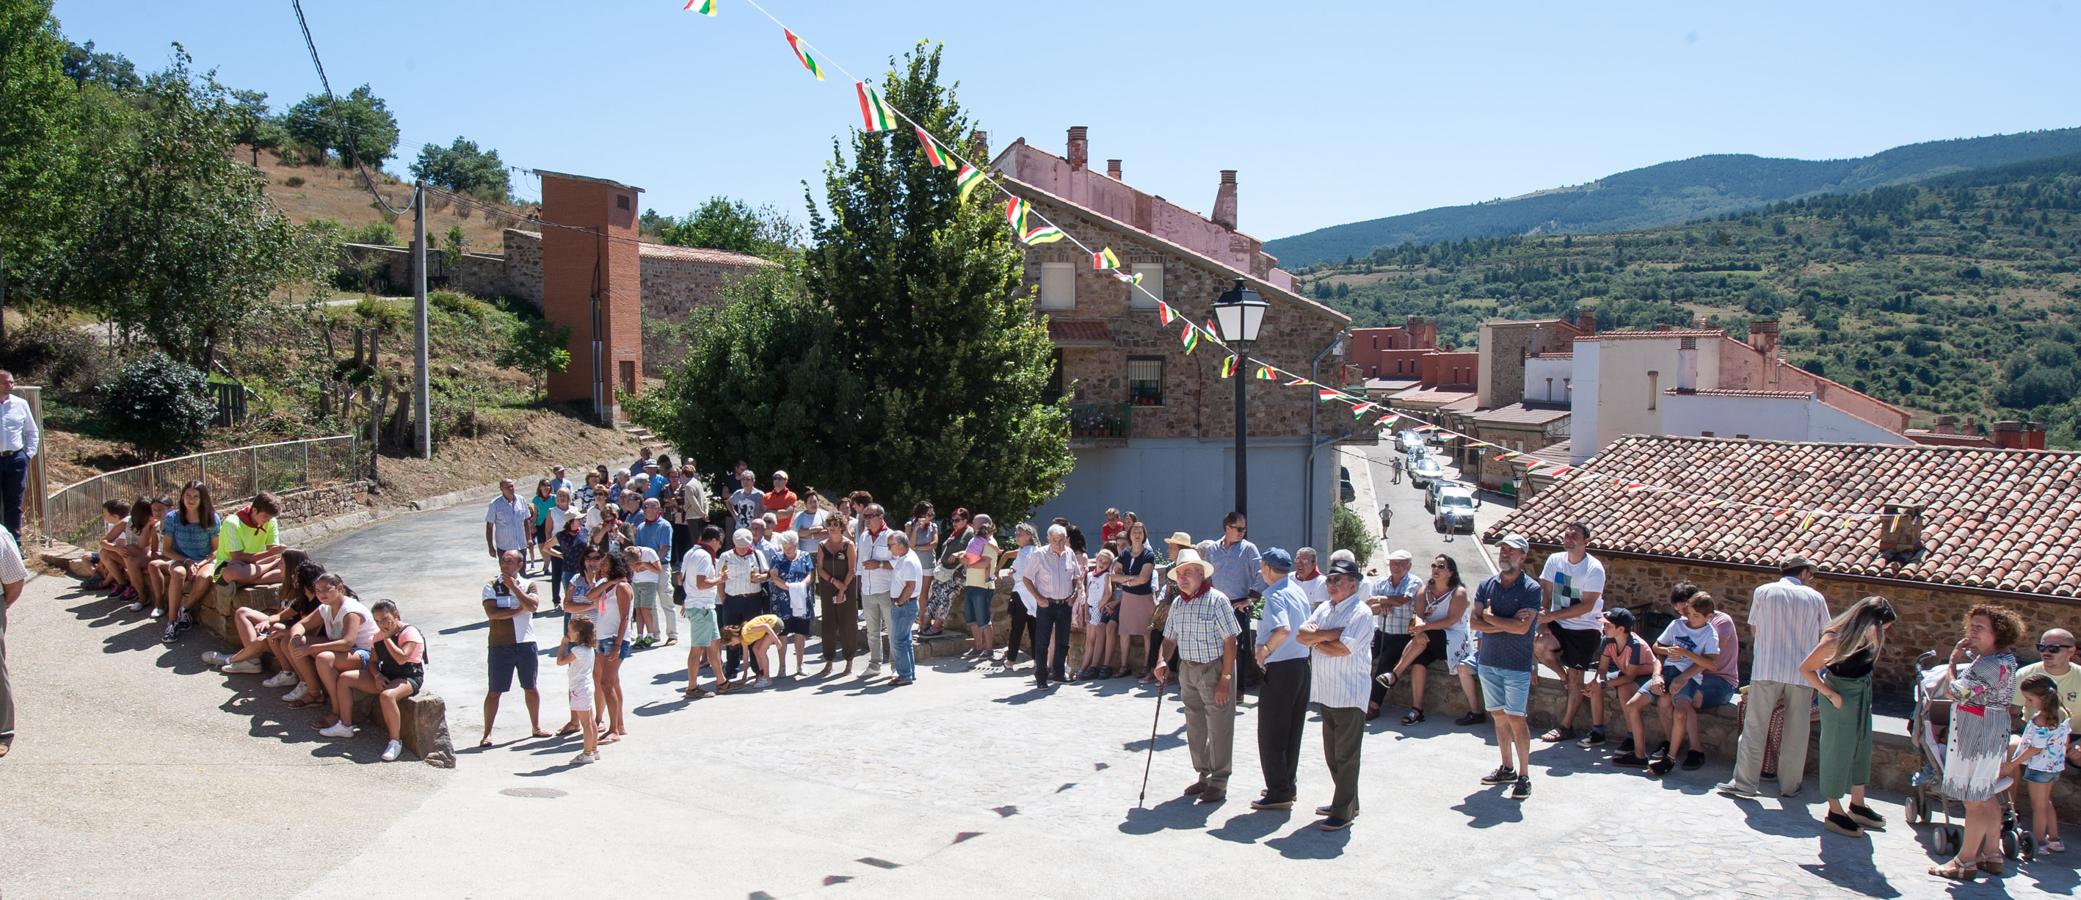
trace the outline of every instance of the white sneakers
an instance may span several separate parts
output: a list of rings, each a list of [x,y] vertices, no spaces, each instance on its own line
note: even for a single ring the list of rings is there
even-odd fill
[[[305,699],[309,694],[306,684],[299,682],[294,689],[283,695],[282,699],[284,702],[293,703]]]
[[[261,683],[264,688],[278,688],[291,686],[299,683],[296,675],[291,671],[285,669],[268,678]]]
[[[387,744],[381,756],[382,761],[387,762],[397,761],[403,750],[400,740],[391,740]]]
[[[318,731],[321,735],[333,738],[351,738],[355,733],[355,729],[343,721]]]
[[[256,658],[242,661],[224,663],[221,667],[221,671],[226,674],[259,674],[264,670],[260,662]]]
[[[754,685],[757,688],[762,689],[770,687],[772,683],[770,678],[760,677],[755,680]]]
[[[227,655],[219,651],[204,651],[201,657],[206,666],[213,667],[217,667],[225,664],[228,659]]]
[[[589,752],[581,752],[573,761],[573,765],[583,765],[597,762],[598,758],[597,754]]]

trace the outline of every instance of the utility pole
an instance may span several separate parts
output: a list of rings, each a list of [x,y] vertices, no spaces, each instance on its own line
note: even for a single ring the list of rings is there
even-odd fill
[[[414,215],[413,238],[413,284],[415,300],[415,376],[413,393],[416,453],[420,459],[431,459],[429,347],[429,314],[426,282],[427,270],[426,200],[424,182],[416,182],[412,201]]]

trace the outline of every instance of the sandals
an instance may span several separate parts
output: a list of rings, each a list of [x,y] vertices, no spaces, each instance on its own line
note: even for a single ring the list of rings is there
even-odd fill
[[[1390,689],[1395,686],[1398,680],[1396,673],[1390,670],[1381,674],[1374,679],[1376,684],[1385,689]]]
[[[1978,871],[1976,867],[1959,865],[1956,861],[1940,866],[1930,867],[1927,871],[1930,875],[1955,881],[1968,882],[1973,881]]]
[[[1572,739],[1574,735],[1572,729],[1564,727],[1556,727],[1541,735],[1539,740],[1548,743],[1558,743]]]
[[[2001,855],[1982,858],[1978,864],[1978,872],[2000,877],[2006,875],[2006,861]]]
[[[554,733],[554,737],[566,737],[577,733],[581,730],[579,726],[571,724],[567,724]]]
[[[1411,708],[1400,720],[1402,725],[1413,725],[1423,722],[1425,718],[1424,711],[1420,708]]]

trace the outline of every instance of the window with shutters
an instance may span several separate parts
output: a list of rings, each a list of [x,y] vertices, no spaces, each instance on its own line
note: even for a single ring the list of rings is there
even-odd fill
[[[1046,310],[1073,310],[1076,306],[1076,270],[1074,264],[1063,262],[1042,263],[1039,308]]]

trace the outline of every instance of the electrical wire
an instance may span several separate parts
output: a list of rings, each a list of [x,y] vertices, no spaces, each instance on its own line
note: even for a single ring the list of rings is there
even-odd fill
[[[363,183],[381,207],[392,216],[401,216],[410,211],[413,201],[408,199],[405,208],[394,207],[376,188],[377,181],[361,161],[351,123],[342,112],[338,125],[347,145],[347,156],[363,179]],[[290,0],[311,58],[328,102],[328,107],[338,112],[339,108],[336,96],[331,87],[300,0]]]

